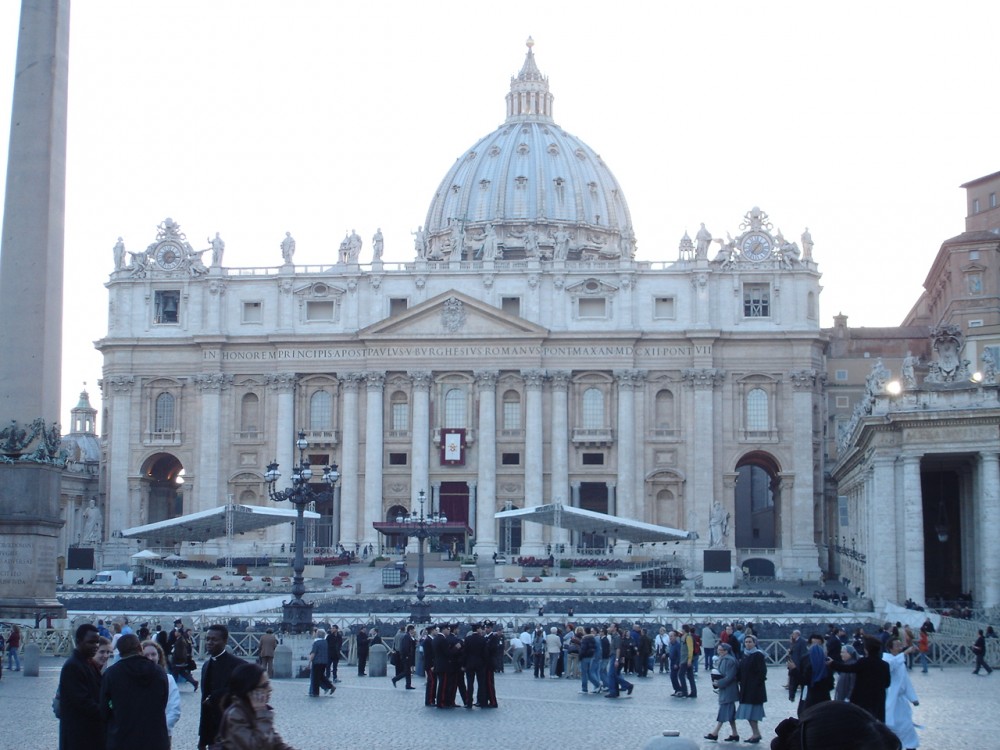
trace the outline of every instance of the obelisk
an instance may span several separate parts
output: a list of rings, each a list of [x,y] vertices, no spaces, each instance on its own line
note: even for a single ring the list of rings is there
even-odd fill
[[[58,424],[60,403],[68,65],[70,0],[22,0],[17,51],[0,259],[0,617],[62,616],[64,610],[55,598],[57,567],[57,536],[62,523],[60,511],[61,466],[58,455]]]

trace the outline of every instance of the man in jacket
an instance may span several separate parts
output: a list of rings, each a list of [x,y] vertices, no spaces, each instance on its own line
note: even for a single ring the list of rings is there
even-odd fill
[[[343,640],[343,636],[338,626],[333,624],[327,636],[328,651],[330,660],[328,677],[335,683],[339,683],[338,674],[338,666],[342,654]]]
[[[100,693],[100,709],[106,724],[106,750],[129,750],[140,747],[152,750],[169,750],[170,745],[165,712],[169,690],[166,674],[158,665],[142,656],[139,638],[134,634],[125,634],[118,639],[117,647],[120,657],[103,675]]]
[[[86,623],[79,626],[75,633],[75,649],[62,667],[58,687],[60,712],[59,747],[63,750],[93,750],[105,747],[105,727],[99,706],[101,679],[100,670],[93,661],[99,647],[99,636],[97,628],[93,624]]]
[[[483,633],[483,623],[475,623],[465,638],[462,650],[466,690],[463,696],[465,707],[471,709],[473,705],[474,686],[478,685],[478,691],[476,702],[480,707],[485,707],[486,702],[486,672],[489,667],[487,662],[486,639]]]
[[[267,628],[264,635],[261,636],[259,643],[259,654],[261,666],[265,668],[269,678],[273,676],[273,663],[275,652],[277,645],[277,639],[273,632],[273,628]],[[329,672],[329,664],[327,664],[327,675]]]
[[[368,633],[366,627],[361,627],[356,636],[357,670],[358,677],[366,676],[366,668],[369,652],[370,643]]]
[[[408,624],[396,650],[397,656],[396,673],[392,680],[394,688],[399,680],[404,679],[406,689],[410,690],[414,689],[411,683],[412,679],[412,672],[415,660],[417,642],[415,635],[415,625]]]
[[[228,689],[229,679],[234,668],[244,661],[227,650],[229,635],[228,628],[221,624],[211,624],[206,632],[204,642],[208,658],[203,662],[201,682],[203,695],[200,716],[198,750],[204,750],[216,740],[223,711],[221,701]]]

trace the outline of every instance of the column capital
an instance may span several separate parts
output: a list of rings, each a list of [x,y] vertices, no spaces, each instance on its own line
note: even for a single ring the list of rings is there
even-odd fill
[[[345,374],[342,378],[342,387],[346,393],[358,393],[362,382],[365,380],[365,373],[354,372]]]
[[[272,373],[265,375],[265,380],[270,389],[280,392],[289,392],[293,391],[298,381],[298,376],[294,373]]]
[[[526,388],[530,390],[541,390],[541,389],[546,378],[546,374],[545,370],[539,369],[526,369],[521,371],[522,378],[524,379]]]
[[[413,371],[408,373],[414,391],[429,391],[432,383],[432,375],[430,371]]]
[[[619,389],[627,389],[632,390],[642,386],[647,376],[647,371],[638,369],[623,369],[621,370],[616,370],[613,374],[617,382]]]
[[[365,377],[368,391],[381,391],[384,387],[386,376],[385,371],[369,371],[365,373]]]
[[[570,371],[566,370],[548,370],[547,375],[553,391],[567,391],[571,383],[572,375]]]
[[[713,389],[723,382],[725,375],[724,371],[719,368],[689,368],[682,371],[682,380],[689,385],[697,389]]]
[[[228,389],[233,381],[233,375],[221,373],[204,373],[193,375],[192,380],[204,391],[220,391]]]
[[[500,372],[496,370],[478,370],[474,372],[476,383],[480,391],[489,390],[494,390],[496,386],[497,380]]]
[[[130,392],[135,382],[135,375],[115,375],[110,377],[99,379],[98,386],[104,391],[107,387],[112,393],[119,394],[125,394]]]

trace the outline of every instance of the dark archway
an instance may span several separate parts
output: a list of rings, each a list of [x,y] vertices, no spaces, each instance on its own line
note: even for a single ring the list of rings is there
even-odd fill
[[[737,475],[734,506],[735,514],[735,543],[737,548],[774,548],[778,546],[777,521],[780,493],[779,467],[774,457],[766,453],[758,451],[747,454],[736,465]]]
[[[933,606],[948,606],[963,595],[961,502],[962,488],[962,476],[952,468],[936,468],[921,474],[925,579],[925,600]]]
[[[145,462],[142,472],[147,500],[146,524],[175,518],[184,514],[183,501],[184,467],[176,457],[167,453],[159,453],[152,456]]]

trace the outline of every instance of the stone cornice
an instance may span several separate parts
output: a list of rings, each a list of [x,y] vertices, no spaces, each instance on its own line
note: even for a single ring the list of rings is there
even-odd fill
[[[265,381],[270,389],[279,392],[288,392],[293,391],[297,383],[298,379],[295,373],[272,373],[265,375]]]

